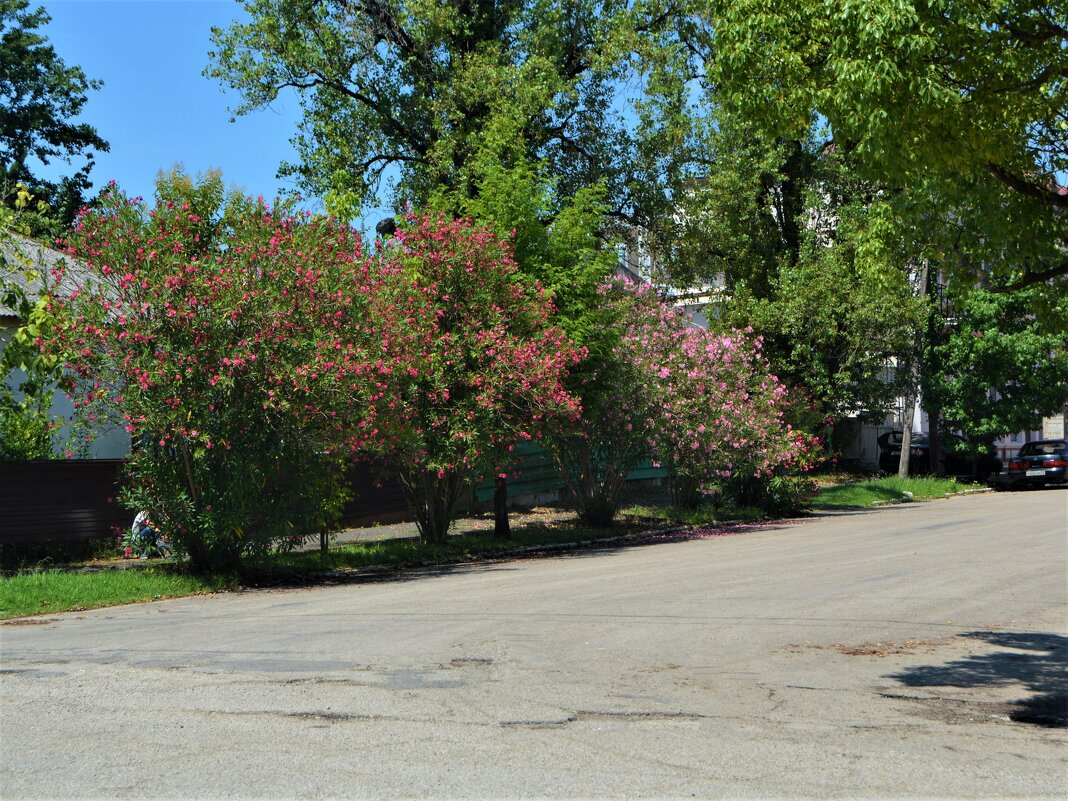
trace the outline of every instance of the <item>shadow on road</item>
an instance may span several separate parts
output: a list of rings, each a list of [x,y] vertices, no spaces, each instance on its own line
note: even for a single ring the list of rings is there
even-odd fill
[[[1057,728],[1068,727],[1068,637],[1047,632],[998,632],[976,631],[961,635],[993,645],[995,650],[971,655],[939,665],[914,666],[888,676],[910,687],[990,687],[1020,684],[1035,695],[1016,702],[1008,717],[1016,721]]]
[[[498,553],[482,552],[471,558],[422,566],[389,566],[340,569],[296,576],[281,575],[249,577],[247,587],[285,587],[366,583],[405,582],[440,576],[516,570],[516,562],[539,559],[599,558],[609,554],[653,545],[722,537],[784,528],[797,521],[781,520],[757,523],[731,523],[714,526],[650,531],[635,533],[621,530],[619,536],[608,539],[523,547],[507,548]]]

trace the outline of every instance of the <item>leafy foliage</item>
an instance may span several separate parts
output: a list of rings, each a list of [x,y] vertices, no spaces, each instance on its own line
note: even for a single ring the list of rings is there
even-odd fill
[[[615,219],[650,219],[668,204],[664,186],[686,146],[684,125],[685,86],[671,79],[670,43],[676,39],[671,17],[657,2],[523,0],[505,3],[488,0],[381,0],[355,4],[338,0],[255,0],[245,4],[251,20],[213,31],[214,50],[207,73],[243,93],[239,114],[268,106],[281,92],[296,91],[305,112],[295,144],[301,163],[282,166],[282,175],[295,177],[301,189],[324,196],[331,212],[350,217],[376,199],[383,181],[395,177],[394,205],[424,207],[441,188],[467,198],[480,195],[481,170],[468,168],[487,154],[487,139],[509,136],[514,152],[495,150],[505,168],[525,164],[554,178],[549,204],[539,209],[545,223],[577,193],[601,185]],[[630,101],[636,87],[655,87],[668,101],[640,105]],[[644,54],[659,58],[655,70]],[[621,113],[630,104],[634,115]]]
[[[556,181],[545,166],[533,165],[524,158],[522,134],[513,120],[499,119],[490,123],[483,133],[476,153],[464,167],[466,189],[452,189],[442,186],[434,190],[429,206],[448,214],[456,213],[509,235],[512,254],[521,273],[536,280],[552,294],[555,306],[554,318],[573,340],[597,353],[601,327],[596,316],[597,288],[617,266],[618,254],[605,241],[606,192],[603,183],[577,190],[572,197],[562,198],[555,192]]]
[[[410,217],[392,241],[380,251],[382,282],[371,299],[371,312],[382,338],[381,368],[375,399],[378,449],[387,463],[398,469],[424,541],[443,542],[466,480],[476,470],[496,468],[516,441],[535,438],[553,417],[575,415],[577,403],[563,388],[564,374],[582,355],[549,319],[554,309],[544,289],[519,275],[507,244],[493,232],[464,221],[449,221],[443,216]]]
[[[855,153],[866,174],[904,191],[900,209],[920,231],[935,232],[969,276],[1001,292],[1055,280],[1064,288],[1067,196],[1058,188],[1068,167],[1068,121],[1065,117],[1064,91],[1068,72],[1068,20],[1061,5],[1020,0],[993,4],[980,0],[863,0],[841,4],[810,0],[792,0],[771,5],[755,0],[726,0],[705,12],[715,27],[717,100],[770,133],[797,137],[807,130],[814,112],[827,120],[838,145]]]
[[[0,62],[0,190],[4,204],[13,207],[20,183],[28,185],[46,206],[28,210],[25,220],[35,234],[55,235],[70,222],[83,202],[83,192],[89,188],[88,174],[93,164],[93,151],[106,151],[110,148],[91,125],[76,121],[87,100],[87,93],[103,86],[100,81],[89,80],[79,67],[67,65],[40,31],[51,20],[43,6],[30,11],[29,0],[0,0],[0,51],[5,55]],[[57,158],[67,163],[80,156],[87,158],[84,166],[58,183],[42,181],[33,174],[34,163],[47,164]]]
[[[294,215],[285,204],[269,207],[261,200],[226,195],[218,174],[196,183],[174,172],[159,181],[155,206],[150,211],[112,186],[103,194],[100,207],[82,214],[66,243],[66,252],[83,259],[94,277],[57,305],[72,312],[57,341],[82,381],[82,403],[105,414],[118,414],[135,442],[125,503],[132,508],[146,510],[179,552],[189,555],[195,569],[230,568],[244,555],[320,531],[339,510],[338,460],[342,451],[360,444],[348,421],[362,418],[373,372],[358,339],[365,327],[370,274],[357,236],[328,219]]]
[[[27,288],[39,284],[43,287],[42,265],[36,263],[31,252],[37,247],[19,234],[25,230],[21,212],[32,204],[32,195],[22,186],[14,210],[0,207],[0,307],[13,315],[17,322],[0,353],[0,460],[26,460],[55,458],[56,432],[59,422],[51,409],[53,393],[63,381],[61,362],[57,356],[43,353],[39,345],[54,329],[56,321],[47,304],[47,293],[38,298]]]
[[[976,290],[950,304],[951,326],[945,336],[932,340],[926,360],[933,378],[925,389],[932,403],[940,407],[944,420],[980,447],[999,436],[1036,428],[1043,416],[1059,412],[1068,401],[1068,320],[1062,303],[1059,321],[1041,320],[1034,312],[1041,307],[1039,291],[1033,289],[1011,296]]]
[[[913,299],[906,268],[910,257],[898,228],[890,220],[884,191],[859,175],[854,159],[829,146],[815,128],[802,141],[772,140],[730,115],[719,113],[720,123],[707,142],[715,162],[706,179],[694,183],[680,199],[680,211],[672,224],[679,242],[665,266],[674,282],[711,284],[721,288],[713,298],[712,326],[726,332],[751,326],[764,340],[763,352],[777,375],[792,389],[794,397],[807,397],[813,405],[813,422],[864,411],[877,417],[884,413],[901,387],[887,377],[887,362],[911,348],[913,332],[923,319],[921,306]]]
[[[769,475],[776,469],[799,465],[810,440],[784,421],[785,390],[760,354],[760,343],[742,330],[726,336],[692,326],[647,287],[617,280],[602,286],[602,305],[610,310],[609,325],[618,338],[611,355],[583,376],[583,414],[574,424],[564,427],[553,439],[554,455],[584,521],[602,526],[612,520],[621,483],[640,458],[651,456],[667,466],[676,485],[678,500],[694,502],[697,490],[735,472],[745,475]]]
[[[553,428],[548,443],[561,476],[577,508],[581,522],[595,526],[610,526],[616,511],[619,492],[628,473],[642,460],[651,456],[654,426],[659,414],[658,399],[650,384],[650,376],[632,355],[626,343],[638,339],[643,331],[657,323],[650,314],[661,310],[654,295],[634,293],[623,281],[612,281],[600,285],[596,319],[599,327],[598,351],[570,374],[567,385],[582,399],[582,414]]]
[[[810,511],[817,488],[815,482],[806,475],[780,475],[756,476],[741,475],[729,476],[719,481],[720,493],[715,500],[726,509],[751,509],[758,510],[765,515],[780,516],[802,515]]]

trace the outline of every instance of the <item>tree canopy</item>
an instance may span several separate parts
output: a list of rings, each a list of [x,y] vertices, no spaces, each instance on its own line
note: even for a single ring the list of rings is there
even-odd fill
[[[813,403],[813,419],[837,418],[854,413],[884,414],[899,387],[886,379],[885,364],[909,350],[913,331],[924,317],[909,285],[907,268],[912,254],[902,249],[902,239],[886,229],[887,202],[879,185],[862,177],[853,157],[825,144],[827,139],[815,127],[799,140],[775,139],[721,110],[705,145],[711,167],[706,178],[692,183],[680,197],[679,213],[661,224],[671,228],[662,238],[674,243],[664,262],[669,279],[687,286],[718,284],[711,325],[724,331],[751,326],[764,337],[764,353],[779,377]]]
[[[68,224],[82,202],[82,192],[89,187],[88,172],[92,165],[94,151],[108,151],[109,145],[90,124],[76,121],[87,100],[88,92],[102,87],[101,81],[88,79],[80,67],[67,65],[40,30],[51,20],[43,6],[30,11],[29,0],[0,0],[0,114],[0,183],[6,203],[10,205],[19,182],[31,188],[38,197],[50,204],[53,216]],[[87,159],[83,166],[57,183],[43,180],[35,174],[36,164],[46,165],[56,158],[68,164],[80,157]]]
[[[1062,303],[1045,322],[1036,315],[1040,301],[1036,287],[1011,296],[976,290],[961,298],[950,299],[944,332],[931,338],[925,356],[925,401],[940,408],[945,421],[977,442],[988,443],[992,438],[1035,428],[1043,416],[1061,411],[1068,396],[1068,353],[1063,332],[1068,329],[1068,305]]]
[[[936,233],[928,243],[954,254],[964,279],[998,291],[1010,291],[1068,276],[1065,176],[1068,171],[1068,15],[1063,4],[1024,0],[991,3],[981,0],[866,0],[844,4],[814,0],[789,0],[771,5],[757,0],[722,0],[704,13],[715,22],[717,100],[771,133],[797,136],[808,129],[815,114],[827,120],[836,145],[855,153],[867,173],[902,194],[901,220]]]
[[[649,5],[618,0],[448,0],[363,0],[356,2],[297,0],[253,0],[245,4],[252,20],[213,30],[214,49],[207,73],[243,93],[239,114],[270,105],[282,91],[295,90],[301,98],[304,116],[294,141],[301,163],[283,165],[281,174],[294,177],[301,188],[326,198],[330,211],[352,217],[375,198],[395,171],[396,206],[408,201],[421,205],[442,188],[468,196],[478,195],[480,173],[471,162],[487,155],[485,137],[490,131],[509,137],[494,154],[509,167],[521,160],[553,177],[545,215],[582,189],[604,183],[609,213],[632,217],[647,195],[670,152],[659,129],[638,126],[626,112],[627,79],[641,85],[643,67],[630,57],[636,49],[672,36],[669,15]]]

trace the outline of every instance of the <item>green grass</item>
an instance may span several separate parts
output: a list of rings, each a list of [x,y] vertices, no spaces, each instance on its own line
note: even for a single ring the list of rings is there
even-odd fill
[[[706,526],[731,521],[740,521],[751,522],[766,519],[768,515],[758,509],[746,507],[738,508],[728,508],[715,506],[711,504],[703,504],[693,508],[674,505],[659,506],[636,505],[621,510],[622,515],[632,517],[650,519],[695,526]]]
[[[905,492],[912,493],[912,500],[924,500],[947,497],[968,487],[952,478],[915,477],[902,480],[895,477],[861,480],[843,474],[832,477],[834,483],[822,487],[810,500],[813,510],[858,507],[868,507],[881,502],[906,500]],[[751,522],[769,518],[769,514],[753,508],[727,508],[707,504],[694,508],[688,508],[671,505],[665,506],[652,506],[638,505],[622,510],[624,515],[697,526],[711,525],[728,521]]]
[[[0,619],[47,613],[94,608],[216,591],[241,585],[249,586],[317,581],[320,574],[332,571],[380,566],[404,568],[469,561],[509,552],[519,548],[617,537],[641,529],[641,524],[623,521],[620,525],[606,529],[587,528],[570,521],[531,524],[513,529],[513,537],[507,540],[494,538],[491,533],[469,533],[452,537],[442,546],[427,545],[413,538],[346,544],[332,548],[324,555],[317,551],[278,553],[244,563],[238,576],[197,577],[181,571],[179,566],[157,563],[151,566],[83,573],[52,569],[27,572],[0,579]]]
[[[812,499],[813,509],[828,509],[850,507],[869,507],[880,502],[906,500],[905,492],[912,493],[912,500],[924,500],[945,497],[967,488],[952,478],[914,477],[903,479],[896,477],[866,480],[823,487]]]
[[[164,566],[154,566],[149,568],[120,570],[106,570],[90,573],[50,570],[24,573],[0,579],[0,619],[52,612],[87,609],[168,597],[182,596],[215,591],[233,585],[234,577],[195,577]]]

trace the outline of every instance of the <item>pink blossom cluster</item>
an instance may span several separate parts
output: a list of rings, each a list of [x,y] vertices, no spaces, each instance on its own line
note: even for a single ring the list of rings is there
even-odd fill
[[[578,414],[578,401],[564,390],[563,377],[584,355],[551,320],[555,308],[543,287],[520,276],[505,240],[467,221],[413,216],[391,242],[366,255],[359,234],[327,217],[300,215],[250,199],[235,200],[224,214],[207,220],[186,204],[160,202],[150,213],[112,189],[100,209],[83,212],[62,248],[85,263],[92,277],[56,302],[66,323],[51,346],[85,382],[84,404],[113,409],[136,442],[157,449],[155,459],[174,461],[188,499],[210,518],[209,498],[226,495],[203,485],[233,473],[233,464],[249,459],[249,472],[271,470],[273,447],[291,453],[382,457],[421,487],[430,479],[446,479],[454,490],[475,467],[495,467],[514,442],[538,436],[550,418]],[[246,525],[238,519],[227,523],[239,538]],[[158,496],[152,508],[171,503]],[[190,520],[201,512],[180,510]]]
[[[463,474],[497,460],[518,441],[537,437],[551,418],[578,414],[578,403],[562,386],[566,373],[583,355],[551,320],[554,308],[544,288],[521,276],[510,254],[510,245],[493,232],[464,220],[412,216],[391,242],[381,248],[381,283],[371,301],[372,315],[381,327],[381,360],[389,369],[378,376],[374,404],[379,428],[379,448],[389,461],[403,468],[427,471],[442,479],[451,474]]]
[[[643,378],[640,401],[625,399],[624,408],[630,411],[640,402],[652,411],[643,424],[651,452],[675,474],[705,484],[733,474],[768,475],[778,469],[802,466],[811,442],[806,434],[795,430],[783,419],[788,403],[786,387],[774,376],[761,352],[761,342],[750,329],[723,334],[693,325],[690,319],[663,302],[651,288],[617,279],[604,288],[603,295],[619,304],[625,325],[615,361],[634,364]]]
[[[326,218],[296,215],[249,200],[222,226],[172,202],[164,202],[145,217],[139,205],[114,191],[105,196],[103,209],[83,212],[62,248],[86,263],[92,277],[57,303],[70,309],[69,323],[53,346],[70,359],[70,367],[97,388],[84,399],[105,401],[117,409],[131,436],[151,435],[161,447],[181,443],[199,451],[238,446],[276,426],[313,434],[316,448],[359,447],[366,443],[369,420],[353,432],[348,425],[348,410],[370,391],[377,366],[365,357],[366,344],[352,334],[367,317],[367,299],[378,279],[371,272],[358,234]]]

